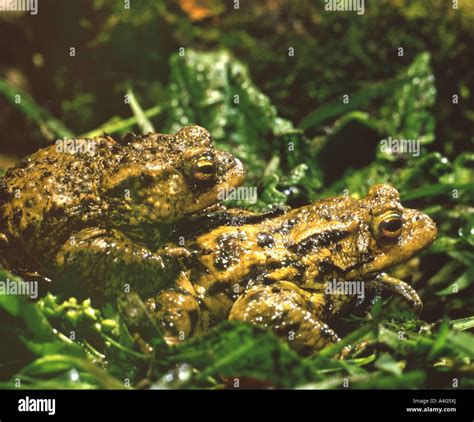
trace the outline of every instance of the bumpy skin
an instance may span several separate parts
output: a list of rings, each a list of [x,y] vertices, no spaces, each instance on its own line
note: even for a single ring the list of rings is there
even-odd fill
[[[402,208],[397,190],[387,184],[372,187],[366,197],[359,200],[348,197],[328,198],[257,223],[238,226],[221,226],[187,243],[189,256],[183,260],[184,270],[173,289],[163,291],[156,297],[147,301],[148,309],[161,323],[170,344],[199,333],[222,319],[241,320],[272,328],[302,354],[309,354],[338,339],[336,335],[324,322],[342,311],[354,300],[354,295],[332,294],[326,290],[326,282],[334,280],[365,281],[366,290],[385,290],[403,297],[417,310],[421,310],[421,302],[415,291],[404,282],[384,275],[383,270],[408,259],[428,246],[436,237],[437,229],[433,221],[420,211]]]
[[[153,289],[154,276],[163,272],[163,260],[153,252],[164,240],[170,225],[189,215],[217,203],[222,190],[238,186],[244,181],[245,172],[241,162],[226,152],[214,150],[209,132],[198,126],[186,126],[174,135],[152,133],[142,136],[127,136],[119,142],[107,136],[86,140],[94,146],[93,153],[86,151],[65,152],[53,145],[31,155],[6,173],[0,187],[0,255],[3,266],[23,275],[38,274],[62,283],[69,280],[72,293],[76,295],[84,286],[87,293],[102,295],[123,290],[124,282]]]

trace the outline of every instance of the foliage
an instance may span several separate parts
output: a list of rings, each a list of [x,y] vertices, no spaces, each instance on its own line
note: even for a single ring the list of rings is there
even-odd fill
[[[419,258],[394,270],[402,278],[412,283],[423,299],[425,307],[421,320],[395,301],[378,301],[368,315],[351,315],[339,323],[343,341],[309,358],[300,357],[270,332],[241,323],[223,322],[206,334],[173,347],[159,347],[153,355],[143,353],[126,318],[113,303],[96,310],[92,302],[47,295],[35,303],[22,297],[0,295],[0,388],[59,388],[235,388],[236,377],[241,387],[314,388],[342,388],[347,379],[351,388],[452,388],[457,379],[461,388],[474,388],[473,333],[474,220],[472,206],[474,195],[474,155],[458,147],[470,141],[460,125],[445,139],[439,138],[448,131],[438,126],[447,119],[439,112],[440,83],[435,74],[445,77],[438,66],[449,53],[447,46],[438,56],[430,43],[406,36],[409,31],[391,31],[382,49],[369,40],[367,50],[358,47],[368,36],[369,31],[379,30],[388,19],[381,4],[375,12],[380,22],[364,16],[365,25],[327,16],[321,26],[326,44],[319,45],[304,18],[301,38],[292,33],[307,57],[316,54],[316,60],[303,61],[298,53],[294,69],[288,70],[288,64],[276,63],[273,77],[264,77],[275,48],[237,28],[241,25],[256,31],[255,26],[281,21],[281,16],[271,16],[264,22],[237,22],[227,16],[225,7],[209,8],[208,16],[223,15],[223,25],[233,34],[214,28],[208,32],[184,17],[176,22],[178,38],[212,45],[219,36],[226,48],[203,52],[186,48],[184,55],[170,52],[158,36],[160,48],[154,48],[153,32],[148,32],[142,55],[130,41],[132,34],[150,26],[159,10],[162,27],[167,29],[177,12],[165,1],[145,11],[108,21],[108,30],[90,37],[91,61],[103,54],[114,67],[114,96],[127,92],[130,101],[124,106],[95,117],[92,107],[100,104],[107,110],[107,97],[102,89],[90,92],[76,72],[59,68],[53,72],[72,72],[71,85],[56,87],[63,99],[61,121],[26,94],[21,105],[13,100],[20,91],[5,80],[0,80],[0,93],[40,129],[44,143],[58,137],[84,132],[85,136],[158,128],[166,133],[190,122],[203,125],[212,133],[216,144],[237,154],[250,169],[247,184],[258,187],[259,197],[257,205],[238,200],[230,204],[260,211],[278,203],[297,206],[331,195],[363,196],[372,184],[386,182],[398,187],[405,205],[424,210],[438,223],[440,238]],[[420,139],[420,154],[395,154],[379,147],[386,138]],[[137,81],[120,86],[126,66],[114,45],[118,33],[125,44],[125,54],[136,67]],[[415,27],[423,2],[410,2],[418,6],[397,9],[396,2],[383,2],[395,16],[404,15]],[[370,67],[376,62],[390,63],[394,45],[411,45],[410,55],[391,66]],[[350,42],[336,44],[328,28],[348,24]],[[343,346],[360,344],[367,339],[371,345],[342,360],[336,358]],[[436,6],[439,28],[452,28],[454,17],[438,13],[444,6]],[[346,57],[351,50],[357,63],[352,77],[348,77]],[[94,1],[93,10],[107,15],[109,10],[104,1]],[[22,280],[2,270],[0,279]],[[271,38],[270,44],[281,42],[280,36]],[[122,118],[117,115],[131,112],[134,116]],[[88,34],[93,27],[83,23]],[[305,82],[295,83],[305,74]],[[81,125],[74,121],[76,111]],[[350,102],[341,101],[346,93]],[[228,51],[235,50],[240,60]]]

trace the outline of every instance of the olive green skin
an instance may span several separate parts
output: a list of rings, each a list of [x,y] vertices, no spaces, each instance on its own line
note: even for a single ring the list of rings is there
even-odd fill
[[[172,225],[189,216],[218,203],[221,190],[239,186],[244,181],[245,171],[240,161],[229,154],[215,149],[209,133],[200,126],[186,126],[174,135],[151,133],[141,136],[130,135],[118,141],[108,136],[75,141],[93,147],[69,150],[60,141],[29,156],[6,173],[0,187],[0,256],[2,264],[9,269],[26,277],[39,275],[60,284],[64,281],[71,283],[71,293],[75,294],[83,287],[86,294],[103,296],[124,289],[124,284],[151,286],[163,269],[162,259],[153,252],[163,242]],[[196,163],[203,159],[212,163],[213,173],[203,180],[196,177]]]
[[[176,280],[174,288],[166,290],[146,302],[150,312],[162,325],[168,343],[175,343],[202,332],[224,319],[242,320],[272,329],[300,353],[310,354],[324,346],[338,340],[338,336],[325,324],[343,311],[356,299],[353,295],[327,291],[327,282],[334,280],[363,282],[366,290],[386,291],[403,297],[417,311],[421,311],[421,301],[414,289],[406,283],[388,276],[383,271],[410,258],[424,249],[435,239],[437,231],[435,223],[423,212],[402,207],[397,190],[388,185],[377,185],[372,187],[366,197],[358,200],[347,196],[324,199],[314,203],[256,223],[237,226],[220,226],[187,242],[185,248],[189,255],[181,259],[184,269]],[[392,227],[388,234],[385,230],[394,213],[401,228]]]

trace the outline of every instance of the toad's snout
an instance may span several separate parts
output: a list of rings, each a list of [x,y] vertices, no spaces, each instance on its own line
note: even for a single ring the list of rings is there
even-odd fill
[[[403,214],[403,225],[404,229],[402,235],[403,242],[415,253],[427,247],[436,239],[438,231],[435,222],[426,214],[420,211],[412,209],[407,209]]]

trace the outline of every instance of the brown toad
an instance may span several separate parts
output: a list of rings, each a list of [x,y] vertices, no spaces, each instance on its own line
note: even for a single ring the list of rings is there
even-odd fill
[[[191,214],[198,212],[218,202],[221,191],[241,185],[245,177],[245,171],[240,161],[230,154],[214,149],[209,132],[198,126],[186,126],[174,135],[151,133],[141,136],[127,136],[119,142],[108,136],[91,139],[60,141],[29,156],[6,173],[0,187],[0,258],[4,266],[27,277],[34,273],[49,278],[77,297],[82,289],[87,295],[107,296],[123,291],[124,285],[128,284],[139,290],[156,292],[155,283],[164,269],[162,259],[153,252],[166,238],[172,224]]]
[[[380,289],[402,296],[417,310],[421,310],[421,301],[413,288],[406,283],[388,276],[383,271],[410,258],[431,244],[437,235],[436,225],[428,216],[419,211],[405,208],[401,205],[398,192],[390,185],[376,185],[371,188],[366,197],[359,200],[347,196],[325,199],[252,224],[218,227],[187,242],[188,257],[183,260],[183,270],[176,279],[175,287],[164,291],[146,302],[150,313],[161,323],[168,343],[174,343],[200,333],[224,319],[245,321],[273,329],[278,335],[287,339],[290,345],[303,354],[309,354],[339,339],[336,333],[325,324],[327,320],[345,309],[356,296],[337,288],[337,283],[361,283],[365,290]]]

